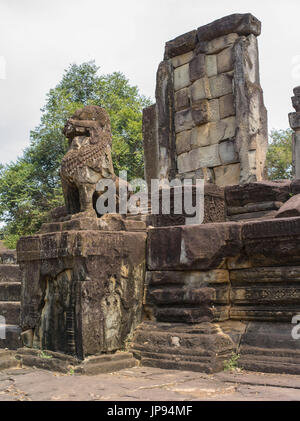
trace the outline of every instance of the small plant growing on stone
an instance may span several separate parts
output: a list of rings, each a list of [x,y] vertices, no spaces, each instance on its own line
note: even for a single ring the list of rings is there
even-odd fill
[[[49,355],[42,351],[40,351],[40,355],[39,353],[40,358],[49,359],[53,358],[51,357],[53,356]]]
[[[69,370],[69,373],[70,375],[74,375],[75,371],[74,373],[74,368],[71,367]]]
[[[240,358],[240,354],[237,354],[233,352],[232,351],[231,358],[225,361],[224,362],[224,371],[231,371],[240,370],[240,368],[238,366],[238,359]]]

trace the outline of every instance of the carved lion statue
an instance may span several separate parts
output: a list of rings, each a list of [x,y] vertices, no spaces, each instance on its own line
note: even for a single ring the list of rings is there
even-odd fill
[[[69,149],[62,161],[61,168],[61,178],[66,207],[68,214],[76,214],[82,212],[95,215],[93,204],[96,187],[98,181],[104,178],[109,178],[118,181],[118,177],[116,177],[114,172],[111,155],[111,147],[112,141],[109,114],[103,108],[96,106],[87,106],[76,111],[66,123],[63,132],[68,139],[69,143]]]

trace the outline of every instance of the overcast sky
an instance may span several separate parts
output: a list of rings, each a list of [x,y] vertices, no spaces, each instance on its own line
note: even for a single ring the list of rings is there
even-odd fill
[[[108,0],[0,0],[0,163],[6,163],[17,158],[29,143],[29,131],[38,125],[41,116],[40,109],[44,104],[46,93],[60,81],[64,70],[72,62],[80,63],[94,59],[100,68],[101,74],[122,71],[131,83],[138,86],[142,94],[154,98],[156,69],[163,56],[165,42],[179,35],[231,13],[245,13],[250,12],[262,21],[262,33],[259,39],[261,82],[264,92],[265,103],[269,113],[269,128],[284,129],[289,128],[287,115],[292,109],[291,104],[292,88],[300,84],[300,36],[299,32],[300,0]],[[2,65],[6,60],[6,72]]]

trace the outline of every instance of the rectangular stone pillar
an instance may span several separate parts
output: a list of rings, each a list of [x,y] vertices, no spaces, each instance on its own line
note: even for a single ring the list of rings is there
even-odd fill
[[[300,179],[300,86],[293,89],[294,95],[292,98],[292,102],[294,109],[295,107],[296,112],[290,113],[289,118],[290,125],[294,132],[292,136],[292,156],[293,174],[295,179]]]

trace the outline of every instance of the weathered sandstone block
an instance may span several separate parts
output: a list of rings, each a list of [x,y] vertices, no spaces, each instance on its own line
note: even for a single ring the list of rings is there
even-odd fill
[[[220,119],[219,110],[219,103],[217,99],[213,99],[215,100],[203,100],[199,101],[195,104],[194,105],[192,109],[192,114],[194,121],[197,126],[210,122],[214,121],[218,121]]]
[[[223,332],[219,325],[210,323],[205,323],[195,324],[191,326],[179,324],[149,322],[145,322],[140,325],[136,332],[131,350],[136,358],[140,360],[142,365],[167,369],[172,369],[189,370],[210,373],[223,370],[225,360],[229,359],[231,354],[236,348],[232,340],[229,335]]]
[[[295,194],[299,194],[300,192],[300,179],[294,179],[290,184],[290,192],[295,195]]]
[[[208,41],[215,38],[233,33],[237,33],[239,35],[248,35],[253,34],[256,36],[260,35],[261,31],[261,24],[254,16],[250,14],[234,14],[224,17],[213,22],[207,25],[198,28],[197,33],[198,41]]]
[[[217,56],[215,55],[206,55],[205,57],[205,61],[206,75],[209,77],[216,76],[218,72],[217,65]]]
[[[300,176],[300,133],[293,133],[292,136],[292,161],[293,173],[297,180]]]
[[[227,215],[239,215],[245,213],[252,213],[271,210],[278,209],[283,205],[283,203],[278,201],[266,201],[268,202],[251,203],[247,204],[244,206],[227,206]]]
[[[144,158],[144,170],[146,182],[150,187],[151,179],[158,178],[159,172],[159,148],[157,136],[156,125],[156,120],[157,116],[156,111],[156,104],[151,106],[143,109],[143,136]]]
[[[254,203],[271,201],[284,202],[288,200],[290,196],[290,189],[291,181],[287,180],[283,180],[281,181],[267,181],[252,183],[250,183],[244,186],[231,186],[225,189],[225,199],[228,206],[243,206],[249,203]]]
[[[275,217],[278,218],[295,217],[300,216],[300,194],[298,194],[292,197],[283,204],[278,211]]]
[[[213,224],[195,225],[164,228],[154,228],[149,231],[148,244],[148,270],[208,270],[221,268],[225,258],[231,256],[238,254],[242,246],[240,234],[242,229],[238,223],[223,223],[221,224]]]
[[[215,178],[215,182],[217,186],[222,187],[238,184],[239,180],[240,169],[240,165],[241,164],[237,163],[236,164],[232,164],[223,166],[214,167],[213,169]]]
[[[221,163],[218,152],[218,145],[216,144],[214,145],[206,146],[202,148],[193,149],[190,152],[181,154],[178,158],[178,170],[179,174],[182,173],[193,171],[199,168],[204,168],[217,166],[222,164]]]
[[[186,131],[184,131],[177,134],[176,137],[176,151],[178,155],[187,152],[191,150],[191,139],[192,131],[190,130]]]
[[[300,96],[300,86],[298,86],[294,88],[293,91],[293,92],[295,96]]]
[[[209,124],[203,124],[205,125],[198,126],[193,128],[191,132],[191,140],[190,138],[192,148],[196,148],[204,146],[208,146],[214,142],[210,142],[209,135]]]
[[[171,60],[172,64],[174,68],[181,66],[187,63],[191,60],[193,56],[193,52],[191,50],[190,52],[174,57]]]
[[[191,144],[193,148],[201,146],[205,146],[212,145],[217,143],[221,140],[226,139],[232,137],[231,131],[230,133],[226,124],[225,120],[223,121],[212,122],[193,128],[192,131]]]
[[[200,53],[204,53],[209,55],[212,54],[216,54],[220,52],[226,48],[230,46],[232,46],[239,36],[239,35],[235,33],[233,33],[213,39],[210,41],[201,41],[197,44],[196,51]]]
[[[232,93],[233,89],[232,88],[232,78],[229,76],[225,74],[220,74],[222,75],[215,76],[209,79],[210,89],[212,99],[213,98],[218,98],[225,95]]]
[[[234,116],[235,114],[235,109],[234,98],[233,94],[229,94],[219,98],[219,108],[220,118],[223,119],[227,117]]]
[[[206,76],[205,60],[205,56],[204,54],[200,54],[195,56],[191,60],[189,64],[189,77],[191,82]]]
[[[293,265],[299,263],[300,241],[299,243],[300,233],[300,217],[273,219],[243,223],[242,230],[242,239],[245,246],[245,252],[252,266],[264,266]]]
[[[232,47],[224,50],[217,55],[217,69],[219,74],[221,73],[230,72],[234,67],[234,58],[233,49]]]
[[[188,88],[183,88],[175,93],[175,111],[179,111],[184,109],[189,108],[190,104],[190,93]]]
[[[192,103],[196,102],[203,99],[211,98],[209,82],[209,78],[204,77],[194,82],[191,87],[191,93]]]
[[[194,30],[187,33],[177,37],[174,39],[166,43],[165,48],[164,60],[184,54],[189,52],[193,50],[196,44],[197,37],[196,30]]]
[[[300,111],[300,94],[299,96],[295,96],[291,98],[292,100],[292,104],[294,108],[296,111],[297,112],[299,113]]]
[[[300,130],[300,113],[296,112],[292,112],[294,113],[289,113],[289,121],[290,125],[293,130]]]
[[[173,74],[173,67],[167,60],[160,63],[158,68],[156,80],[156,89],[155,93],[156,99],[156,125],[155,125],[157,132],[156,140],[158,145],[159,156],[158,163],[158,179],[167,178],[174,178],[176,173],[175,146],[174,110],[174,97]]]
[[[206,123],[210,121],[211,114],[208,100],[205,99],[198,102],[196,106],[195,104],[192,109],[192,115],[195,125],[198,126]]]
[[[220,159],[223,165],[237,163],[239,159],[238,155],[235,148],[235,142],[233,141],[224,141],[219,144],[219,153]]]
[[[300,358],[300,341],[292,338],[291,331],[293,327],[289,321],[286,323],[257,322],[250,322],[245,333],[242,337],[239,352],[241,356],[239,360],[240,365],[247,370],[276,373],[300,374]]]
[[[235,137],[237,129],[237,122],[235,117],[228,117],[224,119],[223,118],[220,122],[224,124],[225,124],[225,130],[222,140],[229,139]]]
[[[227,319],[229,314],[229,276],[227,270],[217,270],[212,271],[198,272],[167,272],[147,272],[147,296],[146,301],[148,310],[150,311],[154,318],[161,322],[180,322],[191,323],[209,321],[218,321]],[[198,310],[201,305],[201,311]],[[180,304],[180,308],[176,307]]]
[[[240,183],[243,184],[255,181],[260,181],[263,177],[263,172],[268,142],[267,113],[263,100],[263,94],[260,86],[259,69],[257,40],[254,35],[250,35],[246,38],[241,36],[234,45],[234,54],[235,58],[234,69],[234,90],[236,110],[236,122],[238,129],[236,137],[236,144],[240,159],[241,167]]]
[[[187,109],[189,110],[185,110],[177,112],[176,111],[175,118],[175,129],[176,133],[183,132],[181,131],[188,130],[194,127],[195,125],[193,118],[191,109]]]
[[[208,178],[212,176],[210,168],[204,168],[199,170],[191,172],[187,172],[183,174],[181,180],[188,179],[192,179],[195,184],[195,178],[201,178],[207,181],[204,185],[204,213],[203,224],[206,224],[214,222],[225,222],[225,209],[223,189],[218,187],[210,182]],[[184,201],[184,197],[182,189],[178,193],[178,188],[171,188],[170,195],[170,214],[162,214],[162,210],[160,206],[160,215],[154,215],[152,214],[147,216],[147,220],[148,226],[158,227],[162,227],[180,225],[187,225],[187,219],[194,215],[185,212]],[[175,214],[174,209],[174,197],[182,201],[183,207],[183,214]],[[195,203],[196,197],[195,185],[191,187],[193,198],[193,203]],[[159,196],[156,200],[161,202],[161,198],[163,193],[161,189]],[[176,189],[177,190],[176,197],[175,195]]]
[[[189,65],[188,63],[186,64],[181,66],[174,69],[174,87],[175,91],[176,91],[185,87],[189,86],[191,83],[189,73]]]
[[[294,314],[297,314],[300,294],[300,266],[287,267],[257,267],[230,271],[231,295],[231,302],[230,317],[234,319],[245,320],[260,320],[291,321]]]

